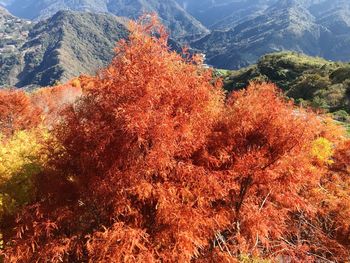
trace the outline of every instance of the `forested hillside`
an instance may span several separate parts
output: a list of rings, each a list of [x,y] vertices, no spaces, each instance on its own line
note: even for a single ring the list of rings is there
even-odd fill
[[[230,91],[244,88],[252,81],[272,82],[282,89],[287,97],[295,99],[296,103],[303,106],[308,106],[328,112],[332,112],[335,118],[341,121],[350,122],[349,114],[350,112],[350,63],[345,63],[328,61],[321,58],[311,57],[296,53],[285,52],[283,53],[275,53],[266,55],[259,59],[258,63],[249,67],[236,71],[232,71],[225,72],[225,88]]]
[[[229,71],[225,82],[227,90],[235,90],[246,87],[250,81],[269,81],[275,83],[285,92],[287,96],[306,103],[308,102],[316,108],[322,108],[334,111],[344,109],[350,112],[350,105],[349,96],[350,88],[349,84],[350,80],[350,63],[345,63],[328,61],[321,58],[307,56],[299,53],[281,52],[283,53],[274,53],[266,55],[260,58],[257,64],[235,71]]]
[[[31,21],[25,20],[20,19],[13,16],[5,9],[0,6],[0,87],[9,84],[14,85],[16,82],[16,74],[18,74],[16,69],[16,65],[20,64],[18,59],[22,56],[20,48],[26,40],[30,30],[31,26]]]
[[[154,16],[146,16],[129,26],[130,33],[127,39],[118,41],[112,62],[96,75],[74,78],[64,84],[27,93],[22,90],[0,90],[0,260],[7,262],[131,262],[135,263],[178,262],[188,263],[253,262],[348,262],[350,258],[350,142],[343,129],[324,115],[318,115],[307,108],[297,107],[274,84],[262,82],[261,75],[280,80],[279,85],[289,81],[289,73],[297,78],[303,76],[300,67],[314,75],[317,69],[336,84],[345,85],[344,73],[336,71],[345,65],[330,63],[322,69],[323,60],[300,57],[291,53],[265,57],[258,65],[232,75],[230,80],[239,78],[245,83],[244,74],[257,76],[258,80],[229,94],[223,89],[223,83],[203,62],[203,57],[177,53],[169,49],[167,35],[164,28]],[[278,67],[277,72],[270,68],[275,62]],[[303,94],[304,88],[292,89]]]
[[[208,0],[177,0],[184,8],[186,10],[206,26],[211,29],[225,29],[232,28],[238,23],[247,18],[255,17],[263,12],[267,8],[271,5],[277,2],[279,0],[214,0],[216,1]]]

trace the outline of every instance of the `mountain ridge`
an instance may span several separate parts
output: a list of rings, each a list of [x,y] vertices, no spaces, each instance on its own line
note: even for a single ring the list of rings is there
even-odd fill
[[[299,52],[314,56],[321,56],[333,60],[350,60],[350,39],[350,24],[345,21],[350,13],[338,7],[334,7],[334,12],[346,12],[343,17],[335,15],[326,19],[326,22],[321,19],[324,15],[315,16],[309,7],[313,3],[305,1],[282,0],[267,8],[263,13],[242,22],[227,30],[215,30],[210,34],[192,43],[193,47],[207,54],[207,63],[215,67],[231,69],[235,69],[255,63],[260,56],[269,53],[287,50]],[[343,34],[337,34],[341,24],[343,27]]]
[[[32,19],[41,20],[50,17],[58,11],[63,10],[81,11],[99,13],[110,13],[119,16],[123,16],[134,19],[146,12],[152,13],[153,12],[157,13],[163,22],[168,28],[172,36],[173,37],[179,39],[195,36],[199,37],[209,33],[208,29],[197,20],[189,14],[174,0],[169,0],[165,1],[159,0],[91,0],[82,0],[78,2],[63,0],[15,0],[6,6],[10,12],[16,16],[28,19]]]
[[[129,32],[127,28],[129,20],[109,14],[99,14],[88,12],[81,12],[65,10],[61,10],[48,19],[37,22],[22,20],[11,15],[7,12],[0,16],[0,22],[3,21],[4,28],[0,27],[0,36],[4,36],[0,41],[0,87],[10,87],[27,88],[41,86],[49,86],[59,82],[63,82],[83,74],[95,74],[99,69],[104,67],[112,60],[116,43],[121,39],[127,39]],[[171,49],[178,52],[182,51],[182,45],[169,37],[168,43]]]

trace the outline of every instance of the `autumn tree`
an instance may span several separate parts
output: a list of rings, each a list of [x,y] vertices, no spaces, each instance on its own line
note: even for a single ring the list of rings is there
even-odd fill
[[[33,183],[34,176],[40,172],[46,164],[46,156],[44,148],[45,141],[50,138],[48,125],[52,125],[54,119],[58,119],[57,115],[64,103],[68,103],[72,101],[79,92],[79,88],[68,85],[50,88],[39,89],[32,93],[26,93],[21,90],[0,90],[0,199],[0,239],[6,240],[11,233],[11,229],[14,225],[16,212],[22,207],[30,202],[34,199],[36,190]]]
[[[49,152],[47,167],[34,179],[38,191],[35,202],[25,208],[18,218],[17,236],[6,244],[5,259],[10,262],[234,262],[240,258],[283,258],[300,262],[310,262],[314,257],[312,248],[307,241],[298,243],[294,238],[299,230],[291,227],[300,211],[311,216],[315,215],[313,204],[301,193],[317,187],[322,174],[318,173],[313,147],[321,135],[322,122],[310,113],[296,108],[271,84],[252,84],[245,90],[226,96],[219,80],[213,80],[212,72],[204,68],[199,58],[176,54],[167,48],[167,37],[163,28],[154,17],[146,16],[137,23],[130,23],[130,37],[118,43],[115,57],[110,65],[96,76],[82,78],[79,82],[83,93],[77,102],[67,105],[58,124],[53,127],[53,139],[46,148]]]
[[[14,222],[14,216],[16,211],[20,206],[24,205],[30,200],[31,192],[29,189],[31,188],[30,175],[35,169],[35,158],[37,151],[36,134],[28,131],[39,125],[40,121],[40,110],[33,105],[31,99],[25,92],[12,89],[2,89],[0,92],[0,244],[1,249],[3,240],[8,235],[8,231]]]
[[[18,90],[14,90],[0,89],[0,133],[4,136],[12,135],[15,131],[20,130],[29,129],[36,126],[40,123],[40,110],[34,106],[30,98],[24,91]]]
[[[45,163],[45,158],[41,151],[43,148],[42,142],[44,135],[44,131],[40,129],[31,129],[33,130],[17,131],[9,138],[0,141],[0,218],[0,234],[3,235],[5,240],[11,233],[11,229],[14,224],[16,212],[22,207],[30,202],[34,198],[35,192],[33,182],[33,176],[41,171]]]

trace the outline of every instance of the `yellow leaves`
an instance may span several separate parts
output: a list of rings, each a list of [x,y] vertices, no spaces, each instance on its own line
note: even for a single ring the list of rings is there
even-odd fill
[[[48,139],[48,134],[40,129],[35,129],[28,131],[17,131],[11,138],[0,140],[0,198],[0,218],[5,213],[13,213],[16,207],[26,203],[31,195],[32,185],[31,180],[32,176],[40,171],[46,161],[46,157],[42,153],[42,147],[41,140]]]
[[[12,137],[5,137],[0,134],[0,224],[4,215],[14,215],[19,208],[29,202],[33,195],[32,177],[40,171],[46,162],[46,157],[42,150],[43,147],[42,142],[49,139],[49,135],[48,132],[41,128],[37,128],[37,129],[18,131],[13,134]],[[0,228],[0,250],[3,245],[2,237]]]
[[[311,154],[315,159],[322,163],[327,164],[332,164],[333,162],[331,159],[331,158],[333,154],[333,144],[328,139],[321,137],[317,139],[312,143]]]
[[[4,211],[4,197],[1,193],[0,195],[0,213],[1,215]]]
[[[270,263],[273,261],[269,260],[268,260],[256,257],[252,257],[248,255],[243,254],[243,255],[240,256],[240,263]]]
[[[77,88],[80,89],[81,89],[81,82],[79,78],[73,78],[75,79],[71,80],[71,84],[72,86]]]
[[[40,146],[37,142],[34,135],[24,131],[19,131],[8,141],[3,143],[0,147],[0,174],[2,179],[6,179],[10,178],[13,173],[18,173],[25,165],[30,163],[35,160],[37,154],[40,149]]]
[[[8,194],[4,193],[0,193],[0,219],[2,215],[6,213],[10,213],[14,211],[15,211],[16,207],[16,201]]]

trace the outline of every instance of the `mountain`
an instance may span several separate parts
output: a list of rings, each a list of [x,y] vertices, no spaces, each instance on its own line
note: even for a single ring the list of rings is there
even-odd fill
[[[108,5],[108,9],[110,12],[119,16],[125,16],[134,19],[141,15],[142,13],[147,12],[156,12],[162,20],[167,27],[168,27],[174,38],[179,39],[186,38],[186,36],[192,38],[196,38],[204,35],[210,32],[203,25],[188,13],[174,0],[112,0]]]
[[[349,22],[350,14],[349,3],[344,3],[340,0],[329,1],[327,0],[281,0],[272,4],[265,9],[242,19],[233,23],[232,27],[227,30],[213,30],[212,33],[193,43],[192,46],[197,49],[206,54],[207,63],[215,67],[231,69],[235,69],[249,65],[256,62],[259,57],[268,53],[286,50],[295,51],[314,56],[320,56],[332,60],[350,60],[350,31]],[[323,9],[323,3],[328,3],[328,9]]]
[[[203,51],[206,55],[209,64],[213,65],[220,68],[229,68],[234,69],[254,63],[261,56],[265,54],[282,50],[293,50],[307,53],[311,55],[319,55],[318,42],[322,29],[315,23],[314,18],[307,10],[298,5],[279,3],[268,8],[263,14],[238,24],[232,29],[225,31],[214,31],[209,35],[192,44],[193,47]]]
[[[173,38],[182,39],[188,37],[196,37],[197,38],[206,34],[209,32],[202,24],[189,14],[174,0],[169,0],[165,1],[161,0],[82,0],[78,1],[66,0],[15,0],[7,6],[11,13],[19,17],[29,19],[39,19],[46,18],[54,14],[60,10],[64,10],[87,11],[97,13],[111,13],[118,16],[123,16],[134,19],[145,12],[153,12],[157,13],[164,23],[169,29]]]
[[[187,11],[205,25],[209,28],[214,29],[219,29],[233,27],[237,21],[250,17],[257,15],[260,11],[264,10],[273,3],[274,3],[278,0],[177,0],[183,7]]]
[[[95,74],[97,70],[107,65],[114,56],[114,48],[117,41],[128,36],[128,31],[126,25],[127,19],[108,14],[99,14],[71,11],[60,11],[48,19],[37,22],[20,19],[11,15],[4,9],[0,7],[0,87],[8,86],[13,87],[49,86],[59,82],[63,82],[82,74]],[[182,51],[182,46],[175,40],[169,39],[169,45],[173,51]]]
[[[1,32],[0,47],[0,85],[14,85],[20,87],[30,85],[46,85],[84,73],[92,73],[111,59],[114,43],[121,37],[126,35],[126,30],[121,20],[113,15],[136,18],[145,12],[156,12],[175,38],[171,43],[174,49],[180,50],[182,43],[189,43],[191,48],[206,55],[206,63],[216,68],[237,69],[256,63],[261,56],[269,53],[289,50],[313,56],[319,56],[329,60],[350,61],[350,2],[346,0],[174,0],[78,0],[3,0],[2,3],[13,13],[23,18],[16,18],[3,9],[0,13],[2,21],[0,28]],[[210,28],[210,32],[203,24]]]
[[[8,10],[14,15],[22,18],[31,19],[31,20],[40,18],[42,19],[50,17],[58,11],[63,10],[85,11],[100,12],[107,12],[106,1],[102,0],[81,0],[77,1],[67,0],[14,0],[9,4],[7,6]]]
[[[324,47],[320,55],[328,59],[345,61],[350,59],[350,47],[349,49],[350,41],[350,1],[345,3],[329,8],[324,12],[320,14],[317,18],[317,22],[322,26],[328,29],[321,40],[322,44],[323,42]]]
[[[12,86],[21,87],[33,85],[37,85],[42,86],[51,85],[58,81],[65,81],[81,74],[93,74],[100,68],[108,64],[113,56],[113,51],[116,41],[127,36],[128,32],[124,24],[124,20],[111,15],[73,12],[69,11],[60,11],[52,17],[48,19],[35,24],[31,24],[29,28],[26,26],[31,23],[8,15],[1,19],[7,19],[5,25],[10,25],[11,31],[6,26],[4,30],[11,33],[2,33],[6,36],[1,41],[8,39],[2,46],[2,51],[0,54],[0,86]]]

